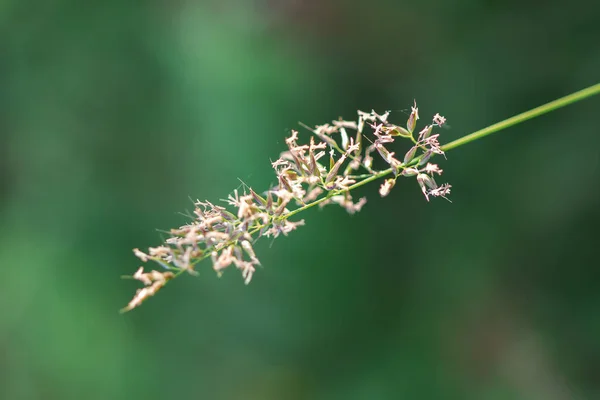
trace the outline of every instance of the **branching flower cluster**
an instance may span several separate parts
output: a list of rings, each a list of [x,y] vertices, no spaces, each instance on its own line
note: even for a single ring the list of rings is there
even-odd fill
[[[253,243],[262,236],[275,238],[289,233],[304,224],[304,220],[291,220],[297,213],[314,206],[339,205],[351,214],[359,211],[366,203],[365,197],[355,201],[351,195],[352,190],[369,182],[388,176],[378,189],[381,196],[387,196],[399,177],[415,177],[425,198],[442,197],[447,199],[451,186],[447,184],[438,185],[433,176],[442,174],[442,169],[428,161],[435,155],[444,155],[438,140],[439,134],[434,134],[432,130],[445,124],[445,118],[436,113],[431,123],[415,134],[416,123],[420,117],[415,103],[405,127],[388,122],[389,112],[383,114],[358,112],[358,121],[339,120],[309,129],[313,134],[308,143],[299,144],[298,132],[294,130],[286,141],[287,148],[272,165],[277,177],[277,185],[260,194],[247,186],[241,194],[236,189],[224,202],[229,208],[206,201],[195,201],[195,217],[190,223],[170,231],[170,237],[161,245],[144,252],[134,248],[134,254],[144,262],[152,261],[163,267],[167,272],[152,271],[144,274],[142,266],[132,277],[145,284],[122,311],[128,311],[140,305],[143,301],[152,296],[170,280],[184,272],[195,274],[194,266],[203,259],[210,258],[214,269],[219,275],[230,265],[241,271],[247,285],[260,263],[253,249]],[[399,160],[391,147],[397,138],[409,140],[411,147]],[[376,169],[376,158],[383,160],[384,169]]]

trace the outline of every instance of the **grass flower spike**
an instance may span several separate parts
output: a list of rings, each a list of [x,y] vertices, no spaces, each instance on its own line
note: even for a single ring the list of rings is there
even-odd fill
[[[449,184],[437,185],[433,175],[441,175],[442,171],[436,164],[428,163],[432,156],[445,154],[438,142],[438,135],[432,131],[445,123],[445,118],[436,113],[430,124],[414,135],[419,113],[415,103],[405,126],[394,125],[388,121],[389,111],[383,114],[358,112],[358,121],[336,120],[329,124],[308,128],[313,133],[309,140],[302,144],[295,129],[285,141],[287,148],[272,165],[279,184],[262,193],[245,186],[242,193],[235,189],[224,202],[223,206],[206,201],[195,201],[194,220],[183,226],[170,230],[170,237],[161,245],[144,252],[134,248],[134,254],[143,262],[153,261],[167,271],[143,273],[143,266],[132,277],[145,285],[122,311],[129,311],[153,295],[170,280],[185,272],[195,274],[195,264],[210,257],[213,268],[219,276],[230,266],[240,270],[245,283],[249,284],[260,262],[253,249],[253,243],[262,236],[276,238],[281,235],[286,235],[304,224],[304,220],[296,218],[296,214],[313,206],[339,205],[351,214],[359,212],[366,203],[366,198],[354,200],[351,194],[352,190],[369,182],[390,175],[381,186],[379,192],[382,197],[388,195],[399,177],[415,178],[425,198],[438,197],[447,198],[451,188]],[[410,148],[399,160],[392,149],[397,138],[409,142]],[[388,168],[376,169],[374,164],[382,164]],[[376,161],[376,154],[381,161]]]
[[[388,121],[389,111],[381,114],[358,111],[358,121],[337,120],[312,128],[304,126],[313,133],[308,143],[300,144],[299,134],[294,129],[285,141],[287,148],[272,165],[279,184],[263,192],[258,192],[246,186],[241,194],[235,189],[223,203],[229,207],[216,205],[208,201],[195,201],[194,220],[185,225],[170,231],[170,237],[161,245],[144,252],[134,248],[134,254],[143,262],[153,261],[166,271],[160,272],[155,270],[145,273],[143,266],[131,277],[145,284],[121,312],[132,310],[154,295],[171,280],[186,272],[196,274],[195,265],[209,257],[218,276],[231,265],[240,270],[245,283],[249,283],[260,263],[252,246],[262,236],[276,238],[281,235],[285,236],[305,223],[295,215],[314,206],[339,205],[351,214],[359,212],[366,203],[366,198],[354,200],[351,193],[354,189],[376,180],[383,179],[378,192],[383,197],[389,195],[399,177],[415,179],[426,200],[437,197],[449,200],[451,185],[447,183],[438,185],[434,176],[440,176],[443,170],[429,161],[436,155],[445,156],[445,152],[557,109],[600,93],[600,83],[586,88],[486,127],[441,146],[435,129],[447,123],[443,116],[435,114],[431,122],[416,133],[419,112],[416,103],[412,107],[408,120],[404,126],[396,125]],[[394,142],[400,138],[411,147],[402,156],[395,156],[399,150]]]

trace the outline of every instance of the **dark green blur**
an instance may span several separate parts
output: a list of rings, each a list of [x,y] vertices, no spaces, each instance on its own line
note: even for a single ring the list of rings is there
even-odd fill
[[[440,131],[442,143],[600,81],[600,3],[585,1],[352,1],[317,0],[93,2],[3,0],[0,4],[0,399],[324,399],[485,399],[600,399],[600,130],[598,123],[600,97],[589,99],[449,152],[447,161],[436,158],[453,188],[451,204],[439,198],[427,204],[414,180],[400,179],[388,198],[379,198],[376,183],[359,189],[369,201],[361,213],[350,217],[339,207],[305,212],[306,225],[286,238],[260,241],[256,249],[263,264],[248,287],[235,269],[218,279],[207,261],[199,266],[199,277],[182,276],[131,314],[117,314],[140,285],[120,278],[140,266],[130,249],[159,245],[163,231],[184,222],[192,199],[220,200],[244,182],[261,191],[276,181],[269,164],[285,146],[283,139],[299,120],[312,126],[340,117],[355,118],[356,109],[392,110],[391,121],[403,123],[415,98],[424,124],[437,112],[446,117],[452,129]]]

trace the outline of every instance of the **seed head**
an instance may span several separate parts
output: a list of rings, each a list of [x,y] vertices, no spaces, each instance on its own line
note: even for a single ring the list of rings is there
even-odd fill
[[[420,130],[416,138],[413,134],[420,115],[415,102],[405,128],[389,122],[390,112],[379,113],[358,111],[357,121],[334,120],[330,123],[309,128],[312,134],[309,141],[302,139],[298,131],[292,130],[285,142],[287,148],[271,165],[275,174],[275,185],[262,193],[246,186],[229,194],[223,206],[199,200],[194,203],[193,219],[184,225],[170,230],[170,236],[159,246],[149,248],[147,253],[135,248],[133,253],[143,262],[153,261],[168,270],[164,272],[152,271],[144,274],[142,266],[132,277],[144,285],[122,311],[127,311],[136,307],[163,287],[168,281],[184,272],[195,274],[194,266],[203,259],[210,258],[214,269],[219,277],[226,269],[239,269],[246,285],[250,282],[260,262],[254,250],[254,241],[263,236],[274,238],[287,235],[304,224],[304,220],[292,221],[294,215],[312,206],[339,205],[352,215],[361,210],[367,201],[364,196],[355,202],[350,192],[356,188],[381,177],[388,176],[379,187],[379,194],[383,197],[388,195],[399,177],[415,177],[427,201],[432,197],[448,197],[451,186],[446,183],[440,186],[435,182],[434,175],[441,175],[443,171],[437,165],[429,162],[430,158],[443,152],[434,129],[445,124],[446,119],[436,113],[431,124]],[[410,140],[410,148],[401,161],[394,156],[397,149],[395,142],[397,138]],[[324,161],[328,152],[330,162]],[[381,163],[385,169],[379,170]]]

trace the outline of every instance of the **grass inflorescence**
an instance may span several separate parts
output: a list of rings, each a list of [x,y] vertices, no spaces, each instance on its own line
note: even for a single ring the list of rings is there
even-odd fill
[[[329,124],[308,128],[312,133],[309,140],[301,145],[298,131],[293,130],[286,140],[287,148],[272,165],[277,178],[277,184],[265,191],[256,191],[249,187],[234,191],[218,205],[207,201],[195,201],[194,219],[188,224],[170,230],[170,236],[159,247],[151,247],[145,252],[134,248],[134,254],[144,262],[152,261],[161,266],[164,272],[153,270],[145,273],[142,267],[131,277],[145,284],[121,311],[125,312],[137,307],[154,295],[171,280],[186,272],[196,274],[195,267],[200,261],[209,258],[216,273],[220,276],[224,269],[232,266],[240,270],[245,283],[250,282],[260,262],[253,248],[254,242],[264,236],[274,238],[288,234],[304,224],[304,220],[296,218],[298,213],[315,206],[339,205],[351,214],[359,212],[366,203],[366,197],[355,200],[352,196],[353,190],[368,183],[383,179],[378,192],[383,197],[387,196],[400,178],[414,178],[426,200],[436,197],[447,199],[452,186],[447,183],[439,184],[435,181],[443,172],[438,165],[430,162],[433,157],[441,155],[445,157],[445,152],[575,102],[600,93],[600,83],[504,120],[441,146],[437,129],[445,124],[446,119],[438,114],[434,115],[430,123],[417,131],[418,109],[415,103],[405,125],[395,125],[388,120],[389,112],[381,114],[358,111],[357,121],[334,120]],[[404,140],[411,148],[398,157],[391,146],[398,139]]]
[[[436,155],[444,155],[435,129],[445,124],[445,118],[436,113],[430,124],[416,131],[419,112],[415,103],[405,125],[395,125],[388,120],[389,112],[382,113],[358,111],[357,121],[337,120],[308,129],[313,133],[307,142],[300,143],[299,132],[294,129],[285,141],[287,148],[272,165],[277,178],[277,185],[259,193],[250,187],[235,191],[219,204],[199,200],[195,202],[194,218],[190,223],[170,230],[170,236],[161,246],[149,248],[147,253],[134,248],[135,255],[144,262],[153,261],[167,271],[163,272],[153,270],[145,274],[142,266],[132,277],[145,284],[122,311],[128,311],[140,305],[159,290],[170,280],[185,272],[195,275],[195,264],[210,257],[214,269],[219,276],[225,269],[232,266],[240,270],[245,283],[249,284],[260,262],[252,248],[255,241],[264,236],[274,238],[288,234],[304,224],[304,220],[294,218],[299,212],[314,206],[339,205],[351,214],[360,211],[367,201],[365,197],[355,200],[352,196],[352,190],[374,180],[386,177],[378,190],[381,196],[387,196],[399,178],[414,178],[426,200],[435,197],[448,198],[452,185],[437,183],[435,177],[442,174],[442,169],[429,161]],[[410,143],[410,149],[398,158],[390,147],[398,138]],[[375,157],[383,161],[384,169],[375,169]]]

